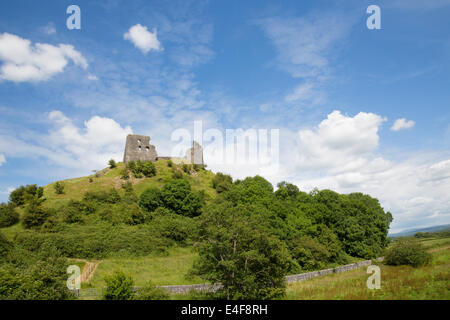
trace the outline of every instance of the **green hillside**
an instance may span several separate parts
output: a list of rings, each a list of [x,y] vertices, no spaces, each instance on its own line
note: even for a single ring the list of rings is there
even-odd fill
[[[149,280],[158,285],[219,282],[231,289],[225,293],[234,299],[264,299],[281,298],[285,293],[284,275],[333,267],[355,261],[380,256],[389,243],[386,235],[393,216],[381,207],[378,200],[362,193],[342,194],[329,190],[314,190],[309,193],[300,191],[297,186],[287,182],[279,183],[276,191],[273,185],[261,176],[249,177],[233,181],[232,177],[221,173],[216,174],[202,167],[169,160],[114,164],[90,176],[58,181],[43,187],[32,185],[19,187],[10,194],[10,203],[0,205],[0,253],[6,257],[0,261],[0,280],[15,282],[10,291],[0,292],[0,297],[18,299],[43,297],[42,292],[48,292],[47,299],[65,299],[72,296],[65,285],[67,265],[73,264],[95,268],[82,284],[82,288],[100,288],[108,286],[108,279],[120,271],[125,272],[137,286],[146,286]],[[51,276],[51,280],[30,289],[40,283],[39,272]]]
[[[125,192],[120,188],[126,181],[121,178],[121,170],[126,166],[122,163],[118,163],[116,168],[112,169],[108,168],[99,171],[91,176],[75,178],[61,181],[65,184],[65,193],[57,195],[54,188],[55,182],[44,187],[44,196],[47,200],[43,204],[48,207],[57,207],[71,200],[81,200],[86,192],[91,191],[96,191],[107,190],[111,188],[115,188],[122,194]],[[173,168],[168,166],[169,160],[159,160],[154,163],[157,170],[155,177],[148,178],[144,177],[138,179],[132,176],[127,180],[132,183],[137,195],[140,196],[144,190],[150,187],[161,187],[166,183],[172,179],[174,169],[184,173],[184,178],[188,180],[194,190],[204,190],[208,200],[213,197],[218,193],[212,188],[212,180],[215,174],[208,170],[191,171],[190,174],[182,172],[182,164],[173,164]]]

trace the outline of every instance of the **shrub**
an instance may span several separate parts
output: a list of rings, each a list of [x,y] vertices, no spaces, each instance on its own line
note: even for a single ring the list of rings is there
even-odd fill
[[[56,233],[44,233],[31,230],[25,230],[17,234],[15,240],[15,244],[27,250],[34,252],[39,252],[44,244],[54,245],[60,252],[62,256],[74,258],[92,258],[99,259],[114,256],[140,256],[147,255],[151,253],[165,253],[171,242],[163,237],[152,229],[145,225],[137,226],[129,226],[121,224],[114,226],[110,224],[101,222],[91,225],[81,225],[77,224],[63,225],[61,230]]]
[[[289,242],[290,251],[293,257],[297,262],[300,267],[304,270],[315,270],[322,269],[328,261],[330,254],[326,247],[318,242],[314,239],[307,236],[296,238]]]
[[[133,290],[134,282],[131,276],[126,276],[123,272],[117,271],[113,275],[105,277],[107,287],[104,295],[104,299],[109,300],[132,300],[134,297],[134,292]]]
[[[218,172],[214,177],[212,181],[212,185],[215,190],[219,193],[226,191],[228,191],[231,187],[233,180],[232,182],[232,178],[230,175],[226,175],[220,172]]]
[[[163,204],[162,199],[162,194],[160,189],[155,187],[151,187],[151,188],[146,189],[142,194],[140,198],[139,205],[144,209],[149,212],[151,212]]]
[[[168,293],[162,288],[160,288],[156,287],[153,283],[149,281],[144,286],[139,288],[135,296],[135,300],[167,300],[169,297]]]
[[[81,209],[82,204],[80,202],[71,200],[67,205],[66,205],[61,208],[60,211],[64,222],[69,224],[74,223],[82,222],[83,221],[82,208]]]
[[[167,166],[170,167],[174,166],[173,165],[173,161],[169,159],[167,162]]]
[[[153,219],[151,224],[151,228],[157,231],[158,233],[167,238],[175,241],[182,244],[185,244],[189,237],[193,234],[193,230],[196,230],[193,219],[175,214],[171,212],[167,209],[159,207],[154,213]]]
[[[0,257],[2,257],[6,255],[11,249],[12,247],[12,245],[2,233],[0,231]]]
[[[190,169],[191,169],[190,165],[186,164],[183,164],[182,166],[182,170],[186,173],[190,173]]]
[[[154,164],[150,161],[145,161],[147,162],[143,162],[140,169],[141,173],[146,177],[152,177],[156,175],[156,168]]]
[[[55,192],[56,194],[61,195],[65,193],[64,188],[65,190],[65,184],[62,182],[58,182],[60,181],[56,182],[54,186]]]
[[[0,228],[7,227],[11,226],[15,224],[19,221],[19,215],[15,209],[15,205],[11,203],[7,204],[2,204],[4,203],[0,204]]]
[[[183,179],[183,175],[181,171],[177,170],[174,170],[172,176],[173,179]]]
[[[97,191],[90,191],[86,192],[83,198],[83,200],[86,204],[89,203],[95,202],[100,203],[110,203],[112,204],[117,203],[121,201],[121,198],[116,189],[112,188],[108,191],[103,190]]]
[[[387,249],[384,262],[389,265],[410,265],[416,267],[423,265],[429,264],[431,262],[432,258],[431,254],[426,251],[422,244],[417,241],[412,240],[408,239],[399,239],[389,248]]]
[[[124,167],[121,171],[120,173],[121,179],[126,180],[130,179],[130,175],[129,170],[127,167]]]
[[[22,222],[26,229],[27,228],[38,227],[42,225],[46,220],[49,217],[50,213],[49,211],[42,207],[39,201],[34,200],[33,202],[32,202],[26,207]]]
[[[108,164],[109,164],[110,169],[113,169],[117,167],[117,165],[114,159],[110,159],[112,160],[109,160]]]

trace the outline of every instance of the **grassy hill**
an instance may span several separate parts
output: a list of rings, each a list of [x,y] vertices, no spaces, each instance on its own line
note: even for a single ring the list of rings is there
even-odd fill
[[[113,188],[117,189],[120,193],[124,193],[121,189],[122,184],[127,182],[121,178],[121,170],[126,166],[122,163],[118,163],[116,168],[112,169],[108,168],[101,170],[94,174],[89,176],[70,179],[61,181],[65,184],[65,193],[60,195],[56,194],[54,186],[56,182],[50,184],[44,187],[44,196],[47,200],[44,202],[44,206],[57,208],[70,200],[81,200],[86,192],[106,190]],[[137,195],[140,196],[144,190],[150,187],[161,187],[172,178],[173,169],[167,165],[170,160],[159,160],[154,163],[158,173],[154,177],[137,179],[132,176],[127,180],[131,182]],[[198,191],[203,190],[208,199],[217,194],[212,187],[212,180],[216,174],[208,170],[202,170],[189,174],[184,173],[185,177],[190,183],[192,188]],[[181,164],[173,164],[173,168],[182,172]]]

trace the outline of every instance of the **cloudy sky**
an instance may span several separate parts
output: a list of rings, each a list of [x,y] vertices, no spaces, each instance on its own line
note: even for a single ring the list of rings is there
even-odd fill
[[[279,129],[277,170],[253,163],[249,166],[210,164],[210,169],[225,171],[238,178],[261,173],[274,184],[284,180],[295,183],[304,191],[327,188],[346,193],[360,191],[378,198],[385,209],[391,211],[394,217],[391,231],[450,223],[450,19],[450,0],[332,1],[118,1],[75,1],[81,10],[81,29],[69,30],[66,25],[68,7],[73,1],[16,1],[0,2],[0,201],[7,201],[9,192],[22,184],[45,184],[57,180],[89,174],[93,170],[105,167],[108,159],[122,160],[125,136],[130,133],[150,135],[159,155],[170,155],[174,149],[173,133],[182,128],[193,133],[194,121],[202,121],[203,130],[213,129],[225,135],[226,129]],[[366,7],[376,3],[381,9],[381,30],[368,30]]]

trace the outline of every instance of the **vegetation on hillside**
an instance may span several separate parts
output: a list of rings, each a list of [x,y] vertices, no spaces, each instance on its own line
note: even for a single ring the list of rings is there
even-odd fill
[[[7,256],[12,252],[26,252],[36,256],[46,247],[52,248],[53,259],[81,258],[88,259],[100,259],[116,257],[135,257],[158,253],[165,254],[172,246],[193,247],[199,255],[190,274],[210,282],[222,282],[224,288],[216,294],[216,298],[239,299],[269,299],[283,297],[286,287],[284,276],[289,273],[296,273],[348,262],[352,257],[371,258],[381,255],[388,244],[387,233],[392,216],[382,208],[377,200],[361,193],[341,194],[328,190],[315,190],[309,193],[302,192],[295,185],[285,182],[279,183],[276,191],[268,181],[259,176],[234,181],[230,176],[220,173],[214,174],[203,167],[164,161],[151,162],[109,163],[109,167],[92,176],[59,182],[63,192],[54,184],[42,188],[35,185],[21,187],[11,193],[10,202],[0,207],[0,220],[13,231],[7,233],[9,237]],[[11,261],[0,263],[10,268],[17,268]],[[15,213],[20,212],[20,219],[15,218]],[[21,227],[13,226],[19,222]]]

